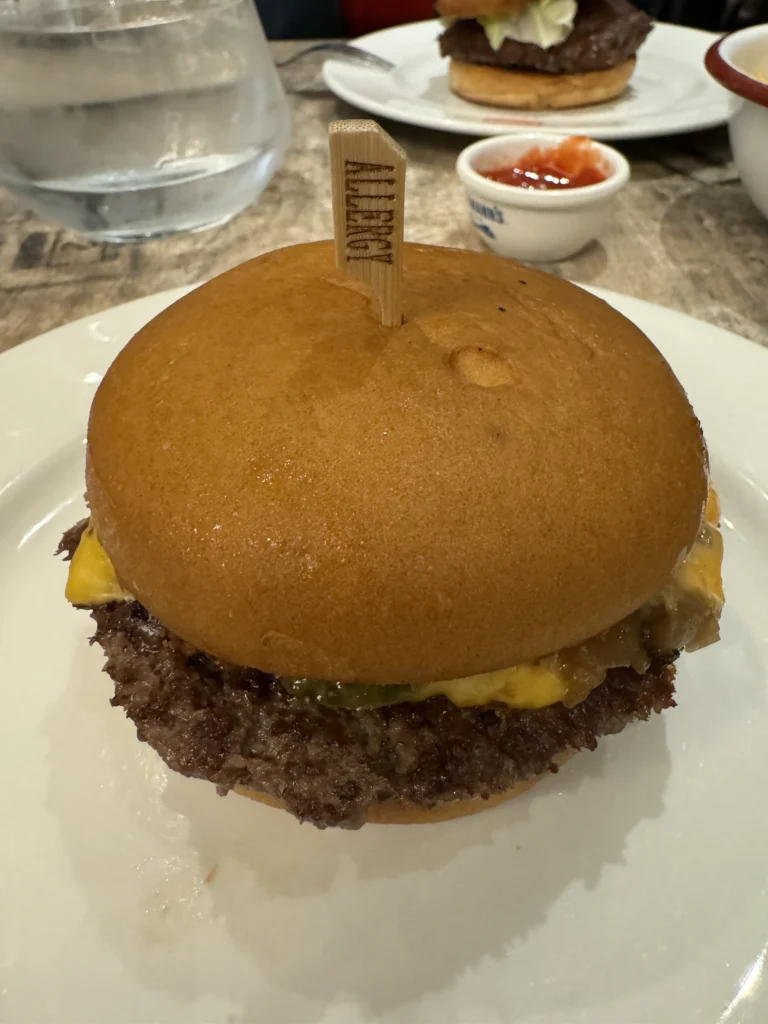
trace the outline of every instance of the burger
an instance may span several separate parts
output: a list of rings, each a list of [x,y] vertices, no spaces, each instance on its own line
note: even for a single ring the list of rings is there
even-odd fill
[[[700,426],[677,379],[646,335],[607,304],[572,284],[496,256],[428,246],[404,247],[404,325],[384,328],[367,288],[335,268],[332,242],[292,246],[258,257],[190,293],[143,327],[116,358],[94,396],[87,436],[86,486],[90,517],[67,531],[60,549],[71,559],[65,596],[92,614],[118,705],[172,770],[277,806],[318,827],[441,820],[488,808],[520,792],[602,737],[674,705],[675,660],[716,640],[722,600],[718,514]]]
[[[610,100],[622,94],[635,68],[636,54],[652,27],[652,20],[627,0],[438,0],[437,8],[447,26],[440,38],[441,54],[450,58],[449,79],[451,90],[466,99],[485,104],[528,109],[571,108]]]

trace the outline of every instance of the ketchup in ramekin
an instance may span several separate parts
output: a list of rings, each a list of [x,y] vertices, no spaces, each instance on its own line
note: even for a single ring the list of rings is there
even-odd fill
[[[610,168],[600,152],[587,137],[573,135],[554,147],[544,148],[536,146],[527,151],[510,164],[478,171],[483,176],[493,181],[512,186],[540,190],[556,190],[580,188],[604,181],[610,174]]]

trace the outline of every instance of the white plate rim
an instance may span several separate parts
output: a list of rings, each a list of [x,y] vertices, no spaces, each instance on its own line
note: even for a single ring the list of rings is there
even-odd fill
[[[0,452],[0,495],[32,466],[51,455],[62,432],[56,427],[56,416],[61,410],[61,401],[45,416],[38,415],[41,395],[63,397],[65,402],[76,403],[79,409],[90,406],[91,397],[108,363],[102,358],[106,349],[113,359],[120,347],[149,319],[199,285],[179,287],[129,301],[56,327],[22,343],[0,355],[0,438],[7,438]],[[643,324],[669,322],[682,346],[695,346],[701,371],[698,383],[712,378],[709,369],[726,349],[729,356],[718,369],[717,383],[728,395],[738,386],[738,413],[748,416],[754,425],[761,421],[768,431],[768,404],[763,402],[759,386],[755,382],[762,377],[768,384],[768,348],[727,330],[674,309],[600,287],[582,284],[578,286],[603,299],[653,336]],[[732,418],[727,414],[717,418],[726,429]],[[667,359],[671,354],[659,346]],[[692,383],[689,376],[685,383],[689,389]]]
[[[173,302],[198,286],[199,282],[126,302],[58,327],[29,340],[0,355],[0,501],[63,448],[71,446],[77,437],[83,444],[90,405],[98,383],[117,352],[141,326]],[[579,285],[617,309],[650,335],[683,382],[692,404],[701,418],[712,459],[718,458],[718,448],[728,448],[734,468],[768,495],[768,451],[759,443],[759,436],[768,436],[768,404],[763,400],[768,383],[768,348],[720,327],[648,301],[590,285]],[[723,399],[719,403],[711,400],[713,385]],[[668,332],[676,338],[671,348],[663,342]],[[38,414],[43,405],[47,415]]]

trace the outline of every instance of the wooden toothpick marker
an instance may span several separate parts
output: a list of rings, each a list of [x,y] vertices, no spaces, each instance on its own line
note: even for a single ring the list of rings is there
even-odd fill
[[[379,301],[383,326],[399,326],[402,322],[402,263],[405,171],[406,157],[401,147],[373,120],[343,120],[330,123],[329,129],[333,196],[334,229],[337,266],[368,284]]]

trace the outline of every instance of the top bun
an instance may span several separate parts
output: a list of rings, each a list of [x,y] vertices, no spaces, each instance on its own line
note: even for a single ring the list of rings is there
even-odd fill
[[[436,9],[439,16],[448,18],[469,19],[492,15],[497,16],[516,13],[523,9],[531,0],[437,0]]]
[[[446,680],[507,667],[583,640],[629,614],[661,587],[697,535],[707,490],[706,454],[698,422],[668,364],[641,331],[600,299],[555,277],[488,254],[417,245],[405,246],[405,325],[385,329],[364,286],[335,268],[333,245],[325,242],[280,249],[252,260],[188,294],[145,326],[116,358],[95,395],[88,432],[88,496],[95,527],[123,585],[161,621],[190,644],[229,661],[283,675],[368,683]]]

